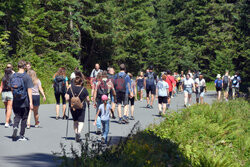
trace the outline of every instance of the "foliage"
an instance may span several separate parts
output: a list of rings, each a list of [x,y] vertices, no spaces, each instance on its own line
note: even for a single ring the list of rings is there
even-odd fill
[[[193,166],[249,166],[249,150],[250,145],[249,130],[249,114],[250,106],[249,102],[242,100],[235,100],[237,101],[232,101],[220,103],[215,103],[211,106],[207,105],[200,105],[191,107],[180,113],[173,113],[165,118],[167,119],[159,125],[149,130],[162,139],[169,139],[172,141],[177,143],[184,154],[186,156],[191,160]]]

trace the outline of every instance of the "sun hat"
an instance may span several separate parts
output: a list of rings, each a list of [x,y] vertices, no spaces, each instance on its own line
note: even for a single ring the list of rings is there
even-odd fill
[[[101,99],[103,100],[101,101],[107,101],[108,99],[107,95],[102,95]]]
[[[218,73],[216,78],[221,78],[221,75],[219,74]]]

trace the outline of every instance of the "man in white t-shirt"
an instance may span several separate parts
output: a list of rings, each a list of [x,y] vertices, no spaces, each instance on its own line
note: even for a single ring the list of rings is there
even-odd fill
[[[204,79],[202,74],[199,74],[199,78],[197,78],[195,79],[196,95],[196,102],[199,103],[199,100],[202,105],[204,101],[204,94],[207,90],[206,89],[206,84],[205,79]]]
[[[92,88],[91,93],[91,99],[93,102],[94,91],[94,87],[96,82],[95,81],[99,72],[102,72],[101,68],[100,70],[100,66],[98,63],[96,65],[95,63],[95,67],[92,71],[90,75],[90,78],[91,90]]]

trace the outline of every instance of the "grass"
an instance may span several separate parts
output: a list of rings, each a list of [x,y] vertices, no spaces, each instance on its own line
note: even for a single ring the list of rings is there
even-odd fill
[[[147,129],[134,135],[130,136],[123,142],[118,145],[113,146],[107,149],[103,149],[99,147],[91,151],[88,149],[90,144],[86,143],[81,147],[84,148],[79,156],[72,150],[73,158],[69,158],[64,154],[61,166],[139,166],[169,166],[222,167],[232,167],[249,166],[250,141],[249,128],[250,106],[249,102],[242,99],[238,99],[227,102],[216,102],[211,105],[195,105],[180,112],[172,112],[165,116],[166,119],[159,125],[152,125]]]

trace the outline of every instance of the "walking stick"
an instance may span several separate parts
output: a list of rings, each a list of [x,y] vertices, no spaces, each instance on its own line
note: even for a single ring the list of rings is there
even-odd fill
[[[68,136],[68,128],[69,114],[70,106],[68,106],[68,116],[67,121],[66,132],[66,136],[65,140],[67,140]]]

